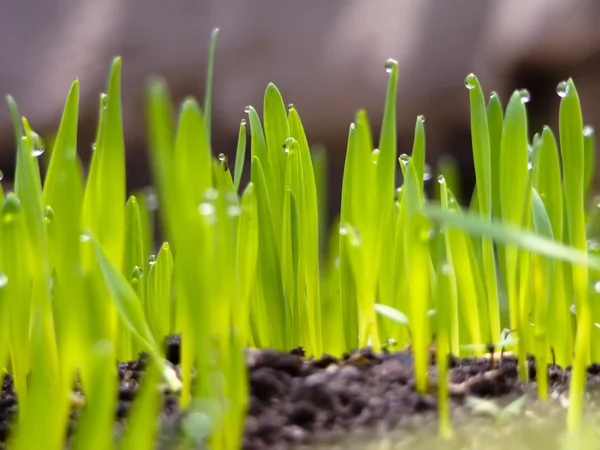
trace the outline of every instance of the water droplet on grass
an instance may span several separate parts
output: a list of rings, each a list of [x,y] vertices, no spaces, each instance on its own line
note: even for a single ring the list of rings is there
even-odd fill
[[[294,104],[292,103],[290,103],[287,105],[288,111],[293,108],[294,108]]]
[[[438,175],[437,180],[438,183],[441,184],[445,184],[446,182],[444,175]]]
[[[398,61],[392,58],[388,58],[384,64],[384,67],[387,73],[391,73],[392,72],[394,67],[398,65]]]
[[[593,287],[593,288],[596,293],[600,293],[600,281],[595,281]]]
[[[477,85],[477,79],[475,75],[476,74],[471,73],[465,78],[464,82],[465,86],[470,90],[475,88]]]
[[[568,89],[568,85],[567,81],[562,81],[558,83],[556,90],[559,97],[563,98],[567,95]]]
[[[407,154],[403,153],[405,154],[401,154],[399,158],[400,163],[404,165],[405,166],[407,166],[410,160],[410,158]]]
[[[204,216],[210,216],[214,214],[215,212],[215,208],[213,204],[206,202],[204,202],[200,204],[199,209],[200,214]]]
[[[531,97],[531,96],[528,90],[526,89],[521,89],[520,91],[519,89],[519,94],[523,103],[527,103],[530,101]]]
[[[246,119],[242,119],[241,121],[241,125],[244,126],[246,126],[247,122]]]
[[[574,315],[576,315],[576,308],[575,304],[572,304],[570,307],[570,312]]]
[[[285,139],[283,144],[283,148],[286,153],[290,153],[289,152],[294,143],[296,142],[294,138],[293,137],[289,137]]]
[[[249,105],[244,108],[244,112],[248,114],[249,112],[250,114],[250,110],[251,108]]]
[[[143,277],[143,270],[141,267],[137,266],[135,266],[132,271],[132,279],[134,280],[138,280]]]
[[[91,236],[86,232],[85,232],[81,234],[80,238],[80,242],[85,243],[90,242],[91,240]]]
[[[594,128],[590,125],[585,125],[583,129],[583,135],[586,137],[590,137],[594,135]]]
[[[380,154],[380,150],[377,148],[373,150],[372,155],[372,160],[374,164],[377,164],[379,159]]]
[[[45,220],[47,223],[51,223],[54,217],[54,211],[51,206],[46,206],[44,212],[44,216]]]
[[[427,164],[425,164],[424,169],[424,174],[423,179],[424,181],[428,181],[431,180],[432,176],[432,174],[430,166]]]
[[[5,287],[8,283],[8,279],[7,275],[3,272],[0,271],[0,289]]]
[[[153,254],[149,256],[148,261],[149,266],[153,266],[156,263],[157,259],[156,255]]]

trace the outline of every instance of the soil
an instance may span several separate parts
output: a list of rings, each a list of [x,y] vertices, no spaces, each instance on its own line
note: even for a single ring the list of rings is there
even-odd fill
[[[408,435],[410,431],[428,428],[435,434],[437,419],[437,371],[433,354],[429,374],[430,393],[423,395],[416,393],[414,383],[413,358],[410,350],[396,351],[385,350],[377,354],[366,348],[351,352],[340,359],[325,355],[319,360],[305,358],[302,349],[295,349],[288,353],[269,350],[247,350],[250,398],[245,425],[244,449],[331,448],[336,444],[349,443],[343,447],[367,448],[358,442],[369,442],[399,430]],[[527,393],[535,397],[535,360],[529,357],[530,383],[520,383],[517,378],[517,362],[514,356],[506,354],[501,357],[497,354],[493,357],[459,359],[450,355],[449,388],[453,421],[471,417],[464,400],[469,396],[498,399],[507,402]],[[141,355],[140,359],[118,365],[120,380],[119,399],[116,415],[116,424],[123,426],[139,385],[146,363],[146,355]],[[179,411],[177,395],[164,394],[160,449],[173,448],[184,415]],[[10,375],[5,375],[0,402],[0,441],[5,441],[11,430],[11,419],[19,406]],[[552,365],[548,368],[551,391],[555,397],[568,390],[571,369]],[[179,336],[167,339],[167,358],[174,365],[179,365]],[[600,385],[600,365],[594,364],[588,367],[588,389]],[[74,407],[68,430],[75,429],[78,414]]]

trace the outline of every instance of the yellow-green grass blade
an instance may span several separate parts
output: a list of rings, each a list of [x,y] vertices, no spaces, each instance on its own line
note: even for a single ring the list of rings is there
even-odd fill
[[[145,295],[145,283],[138,283],[138,278],[133,275],[144,268],[143,250],[143,240],[139,210],[136,197],[131,195],[127,202],[125,210],[125,249],[123,267],[123,275],[132,286],[135,284],[136,293],[143,306]],[[131,335],[127,327],[121,323],[119,327],[119,339],[117,347],[117,358],[121,361],[125,361],[131,359],[144,350],[135,339]]]
[[[427,372],[429,361],[429,346],[431,337],[429,333],[429,320],[427,314],[429,304],[430,292],[429,266],[430,262],[429,245],[429,221],[422,215],[423,200],[419,186],[422,182],[418,168],[410,162],[408,166],[408,175],[404,192],[405,200],[403,204],[406,210],[404,237],[404,254],[406,277],[410,282],[408,291],[409,299],[409,317],[412,346],[415,362],[415,386],[418,392],[425,393],[428,387]]]
[[[319,242],[319,253],[322,258],[327,250],[328,226],[328,201],[327,154],[325,148],[321,146],[313,146],[311,150],[315,181],[317,199],[318,217],[319,226],[318,230]]]
[[[533,337],[530,324],[531,320],[530,316],[532,309],[531,276],[531,254],[526,250],[521,249],[518,253],[518,293],[519,315],[521,330],[519,338],[518,353],[518,358],[520,367],[519,372],[520,381],[527,382],[529,379],[528,370],[527,353],[535,352]],[[532,225],[532,199],[533,175],[530,169],[524,199],[522,228],[527,229],[531,229]]]
[[[300,249],[304,264],[299,265],[305,273],[306,287],[306,295],[309,323],[313,323],[314,351],[315,356],[320,357],[322,353],[322,328],[320,294],[319,245],[319,213],[317,191],[314,169],[308,143],[302,123],[298,114],[294,108],[290,108],[289,114],[290,134],[297,142],[299,152],[302,184],[295,189],[296,196],[302,188],[302,199],[300,221],[301,245]]]
[[[19,417],[24,416],[27,403],[28,392],[26,379],[30,369],[30,362],[31,346],[29,334],[32,290],[30,285],[32,274],[31,254],[29,250],[30,243],[25,222],[24,211],[19,200],[16,195],[11,193],[7,197],[2,210],[2,236],[3,240],[2,255],[2,270],[6,275],[6,287],[3,292],[8,301],[7,317],[10,317],[9,326],[9,341],[12,371],[15,388],[22,406],[19,411]]]
[[[277,237],[274,225],[272,208],[269,200],[267,180],[262,168],[262,162],[256,155],[252,161],[252,178],[256,191],[258,219],[259,247],[257,274],[257,282],[260,286],[261,295],[254,296],[253,308],[257,311],[261,340],[262,344],[283,350],[290,348],[289,336],[290,306],[284,296],[281,272],[280,258],[278,250]]]
[[[118,380],[115,363],[116,356],[113,344],[106,340],[92,342],[89,350],[90,354],[90,372],[89,383],[85,386],[86,394],[86,404],[79,420],[77,429],[73,438],[72,446],[73,450],[110,450],[115,448],[112,431],[114,424],[114,418],[118,389]]]
[[[240,341],[246,345],[249,340],[249,329],[250,297],[256,272],[258,249],[258,216],[256,196],[254,191],[254,187],[251,182],[245,190],[242,196],[241,203],[241,211],[237,233],[236,272],[237,299],[238,303],[235,309],[234,320],[234,325],[238,331]]]
[[[43,448],[53,450],[59,450],[64,448],[64,432],[68,416],[71,392],[68,385],[59,386],[59,380],[55,379],[56,374],[53,370],[52,356],[47,350],[47,346],[44,342],[44,314],[42,310],[38,310],[33,320],[32,335],[32,345],[31,372],[28,377],[29,392],[26,398],[27,404],[23,405],[23,400],[19,397],[20,407],[24,413],[20,416],[21,420],[11,434],[10,441],[10,448],[26,450],[33,448]]]
[[[448,266],[449,270],[445,270],[445,266],[442,259],[438,262],[441,268],[438,272],[438,284],[443,284],[438,288],[443,289],[440,294],[441,298],[437,301],[445,303],[446,316],[442,315],[438,316],[438,320],[443,320],[442,317],[446,317],[448,338],[448,350],[454,355],[460,355],[459,314],[456,275],[454,269],[454,258],[452,252],[452,245],[450,239],[450,234],[445,230],[443,230],[444,244],[443,254],[445,262]],[[437,180],[440,187],[440,204],[446,211],[449,207],[448,194],[448,189],[445,178],[442,174]]]
[[[550,128],[544,127],[535,156],[534,165],[534,185],[543,203],[552,227],[552,233],[556,241],[562,241],[564,227],[563,200],[561,173],[558,150],[555,138]],[[569,266],[559,260],[554,266],[553,277],[550,282],[552,285],[549,326],[553,331],[550,335],[551,346],[554,350],[557,364],[564,367],[570,364],[572,358],[573,340],[573,331],[571,325],[571,319],[570,308],[572,301],[566,294],[564,283],[565,271]]]
[[[174,222],[178,210],[176,191],[176,178],[173,168],[173,152],[175,140],[174,127],[172,117],[173,111],[171,99],[164,80],[155,78],[149,82],[146,92],[145,115],[150,156],[150,164],[154,181],[157,188],[156,196],[161,209],[161,221],[167,236],[173,236],[175,226]]]
[[[80,256],[79,247],[80,225],[83,197],[83,182],[77,160],[77,124],[78,116],[79,84],[76,79],[72,85],[66,101],[61,122],[54,145],[45,182],[42,201],[46,208],[51,208],[53,212],[51,223],[53,235],[48,237],[52,264],[56,274],[55,283],[65,286],[53,299],[54,323],[56,331],[61,370],[63,374],[63,381],[68,388],[72,380],[74,367],[83,363],[81,356],[83,336],[80,334],[82,310],[83,285],[80,270]]]
[[[187,98],[182,105],[173,159],[174,181],[177,185],[178,201],[191,211],[199,206],[207,189],[213,186],[212,161],[208,138],[205,128],[206,124],[203,120],[198,104],[194,99]],[[174,200],[170,196],[169,201]]]
[[[156,448],[157,427],[156,424],[162,401],[162,394],[160,390],[161,373],[156,364],[150,364],[145,375],[141,378],[139,390],[136,393],[136,397],[128,414],[127,423],[127,429],[118,447],[124,450],[135,448],[141,450],[151,450]]]
[[[491,220],[492,214],[493,189],[492,160],[489,126],[487,118],[486,108],[482,89],[477,78],[474,74],[469,74],[465,82],[469,91],[471,115],[471,135],[477,185],[479,212],[485,217]],[[485,285],[488,301],[489,324],[492,342],[497,342],[500,338],[500,317],[495,255],[494,248],[490,240],[485,239],[481,242],[482,252],[482,263],[485,280]]]
[[[487,119],[489,131],[490,149],[491,181],[492,198],[491,202],[492,206],[493,216],[497,218],[501,217],[500,182],[500,169],[501,147],[502,134],[504,117],[503,116],[503,110],[501,100],[497,92],[492,92],[487,107]]]
[[[439,205],[427,204],[423,207],[425,215],[435,222],[442,224],[451,229],[459,229],[471,235],[488,237],[499,243],[525,249],[531,252],[573,264],[598,270],[600,269],[600,258],[574,247],[542,237],[521,227],[495,221],[488,223],[477,214],[469,213],[459,214],[455,211],[444,211]]]
[[[284,198],[284,209],[282,235],[282,273],[285,297],[290,306],[292,346],[310,346],[311,352],[315,345],[309,341],[303,341],[300,333],[300,329],[307,330],[306,304],[301,305],[301,300],[298,296],[303,290],[299,286],[304,287],[305,275],[298,273],[299,251],[299,215],[296,198],[291,188],[292,167],[298,167],[297,144],[295,149],[291,149],[288,158],[288,164],[286,180],[286,188]],[[303,313],[300,317],[301,307]]]
[[[211,121],[212,99],[213,76],[214,70],[214,63],[216,44],[219,32],[219,28],[213,28],[211,35],[208,60],[206,83],[205,88],[204,111],[204,115],[206,127],[207,141],[211,143]]]
[[[155,341],[160,344],[169,334],[171,322],[171,292],[173,265],[173,257],[168,243],[163,243],[155,262],[151,263],[149,270],[147,282],[147,298],[145,304],[145,316]]]
[[[349,128],[349,133],[346,157],[343,176],[340,220],[339,229],[339,250],[340,272],[340,287],[341,307],[344,326],[345,341],[348,348],[357,348],[359,340],[357,292],[350,259],[350,253],[349,242],[342,233],[342,226],[348,223],[352,216],[353,204],[354,198],[358,195],[352,179],[355,166],[359,157],[356,141],[356,127],[354,123]],[[364,170],[368,174],[369,170]]]
[[[243,172],[245,160],[246,152],[246,120],[242,119],[240,123],[236,153],[235,161],[234,176],[234,187],[236,192],[239,192],[240,185],[241,179]]]
[[[539,255],[533,254],[531,260],[531,284],[532,288],[531,297],[533,305],[534,340],[535,344],[536,366],[536,376],[538,388],[538,397],[543,400],[547,400],[548,392],[548,361],[550,342],[550,331],[555,332],[559,330],[552,329],[550,319],[549,321],[552,291],[552,281],[554,274],[554,261]],[[533,227],[537,235],[553,240],[553,234],[552,225],[541,197],[537,191],[532,189],[532,198]]]
[[[286,171],[286,154],[284,150],[284,141],[291,135],[285,106],[281,94],[277,88],[273,83],[269,83],[266,90],[264,98],[264,132],[266,145],[269,161],[269,166],[272,172],[269,176],[273,177],[273,182],[271,186],[277,192],[270,193],[274,203],[274,212],[281,214],[278,206],[283,207],[283,203],[278,204],[277,199],[281,198],[283,202],[285,173]]]
[[[126,183],[125,176],[125,154],[121,107],[121,57],[113,59],[107,86],[108,97],[106,107],[106,117],[101,129],[100,143],[96,142],[96,149],[92,157],[92,168],[88,178],[84,196],[83,227],[91,230],[105,249],[108,256],[114,264],[121,266],[123,261],[125,218],[125,211],[124,207]]]
[[[277,169],[271,166],[272,164],[260,119],[255,109],[251,106],[245,108],[249,115],[249,119],[251,135],[251,158],[253,165],[256,157],[259,159],[266,184],[266,192],[271,211],[271,220],[273,223],[274,236],[281,237],[283,198],[283,191],[277,183],[278,179],[275,175]],[[254,176],[253,166],[251,168],[251,179],[258,189],[257,181]],[[281,243],[280,239],[277,239],[277,252],[279,256],[281,252],[280,247]],[[257,190],[257,198],[260,199],[260,191]]]
[[[514,91],[507,107],[502,133],[500,164],[500,196],[502,221],[507,224],[520,227],[523,219],[523,206],[528,174],[528,151],[527,118],[526,109],[519,91]],[[510,328],[516,330],[516,336],[521,337],[521,327],[519,317],[518,282],[518,250],[514,247],[510,245],[505,247],[506,283],[510,323]]]
[[[438,399],[439,433],[444,438],[450,438],[452,434],[450,415],[447,376],[448,378],[448,354],[453,353],[451,346],[453,322],[456,295],[455,290],[455,278],[451,263],[447,258],[448,247],[447,242],[447,237],[438,240],[438,264],[436,272],[437,277],[436,288],[437,324],[436,345],[436,359],[438,371]]]
[[[409,304],[408,287],[405,266],[405,256],[404,243],[406,209],[403,203],[405,202],[404,189],[400,189],[398,202],[398,210],[395,229],[393,264],[393,293],[393,301],[392,305],[396,310],[403,311],[409,311]],[[390,327],[390,336],[396,340],[400,346],[405,346],[409,340],[408,331],[406,327],[401,326],[401,322],[395,321]],[[380,301],[384,302],[383,297]]]
[[[336,356],[342,356],[349,348],[346,344],[345,339],[342,303],[340,292],[339,246],[339,220],[336,220],[330,228],[329,236],[326,242],[328,246],[324,255],[325,263],[323,281],[323,287],[321,300],[322,312],[322,317],[327,317],[327,326],[322,327],[323,339],[323,351],[328,354]]]
[[[570,245],[584,253],[587,248],[587,242],[585,228],[584,193],[585,167],[585,158],[582,114],[578,94],[572,80],[568,80],[565,84],[560,106],[559,121],[561,158],[563,170],[563,185],[565,200],[565,212]],[[585,267],[574,265],[572,269],[573,290],[577,314],[577,333],[575,343],[575,353],[571,383],[569,392],[568,429],[572,432],[579,428],[581,423],[582,405],[585,386],[586,368],[589,358],[589,352],[592,323],[590,299],[588,297],[588,274]]]
[[[454,266],[458,298],[458,309],[466,327],[465,333],[469,343],[483,343],[484,337],[482,333],[482,326],[480,318],[486,317],[479,311],[482,300],[479,294],[477,277],[479,268],[477,267],[470,241],[469,236],[461,230],[457,229],[447,228],[445,233],[449,242],[450,252]],[[461,214],[460,211],[456,211],[456,204],[451,209],[456,214]],[[461,338],[464,333],[459,333]]]

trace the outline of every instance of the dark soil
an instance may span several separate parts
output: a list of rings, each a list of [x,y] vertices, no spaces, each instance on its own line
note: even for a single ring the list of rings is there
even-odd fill
[[[283,449],[332,444],[350,440],[356,443],[364,438],[369,439],[397,430],[411,430],[434,424],[437,420],[437,371],[433,355],[429,373],[430,394],[422,395],[415,392],[412,354],[408,350],[375,354],[368,348],[352,352],[340,359],[329,356],[316,360],[304,358],[302,349],[295,349],[288,353],[265,350],[249,350],[247,354],[250,388],[250,400],[245,426],[244,449]],[[525,393],[534,391],[536,370],[533,358],[529,359],[530,383],[520,383],[517,378],[517,362],[513,355],[503,355],[502,360],[497,355],[493,360],[488,357],[459,359],[449,355],[450,367],[449,387],[453,417],[465,416],[468,412],[464,402],[467,396],[490,398],[514,398]],[[118,365],[120,380],[119,399],[116,415],[117,424],[123,425],[133,401],[146,364],[146,358],[143,354],[140,359]],[[164,394],[160,448],[173,448],[182,419],[176,394]],[[5,375],[0,402],[0,440],[5,441],[11,429],[10,421],[18,407],[11,376]],[[564,370],[552,364],[549,369],[551,391],[567,391],[571,368]],[[172,364],[179,365],[179,336],[173,336],[167,340],[167,357]],[[595,364],[588,367],[588,386],[600,386],[600,365]],[[69,429],[75,428],[79,409],[74,406]],[[74,404],[83,398],[83,394],[74,392]]]

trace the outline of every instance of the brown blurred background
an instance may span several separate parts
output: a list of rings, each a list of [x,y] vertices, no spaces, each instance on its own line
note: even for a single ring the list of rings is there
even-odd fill
[[[475,72],[487,93],[496,89],[505,103],[514,88],[528,88],[532,97],[528,106],[532,134],[548,123],[555,129],[560,98],[555,94],[556,83],[570,76],[575,80],[582,101],[585,123],[600,128],[600,2],[596,0],[382,0],[375,2],[352,0],[309,0],[289,2],[270,0],[235,2],[212,0],[26,0],[19,2],[3,1],[0,10],[0,92],[12,94],[38,134],[56,131],[70,83],[77,76],[81,84],[79,153],[87,161],[95,132],[99,93],[104,90],[111,58],[123,56],[123,105],[129,184],[133,188],[150,183],[146,155],[143,104],[144,85],[151,74],[165,76],[176,101],[192,94],[202,101],[211,28],[220,27],[215,66],[213,113],[213,152],[225,152],[233,163],[239,122],[244,116],[244,105],[253,104],[261,114],[264,91],[270,81],[278,86],[286,103],[293,103],[301,115],[311,144],[324,144],[328,153],[332,211],[337,211],[348,128],[358,108],[366,108],[377,136],[384,103],[387,76],[382,65],[390,57],[399,61],[398,129],[400,152],[410,152],[416,114],[426,116],[427,151],[430,164],[446,153],[457,157],[467,185],[473,182],[470,143],[468,93],[462,82],[468,73]],[[8,180],[13,174],[14,144],[8,108],[0,105],[0,167]]]

